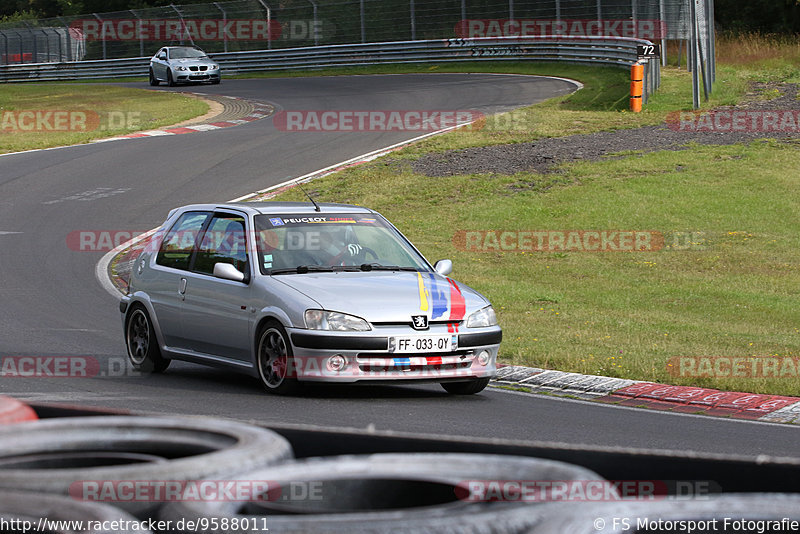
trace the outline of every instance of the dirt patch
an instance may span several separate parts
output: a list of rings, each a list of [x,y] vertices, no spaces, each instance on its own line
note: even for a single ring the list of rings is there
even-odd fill
[[[764,138],[783,139],[800,139],[800,125],[796,125],[793,131],[750,131],[746,128],[732,128],[727,132],[717,128],[703,128],[699,119],[697,131],[682,129],[680,119],[676,114],[673,121],[656,126],[628,129],[558,138],[547,138],[532,142],[481,147],[427,154],[411,164],[415,172],[433,177],[469,174],[500,174],[509,175],[521,172],[547,173],[556,171],[557,165],[579,160],[597,160],[616,154],[627,152],[649,152],[661,150],[684,150],[688,144],[725,145],[745,143]],[[743,103],[737,106],[715,109],[716,113],[733,111],[756,112],[780,111],[785,112],[800,110],[800,101],[798,97],[798,84],[778,83],[760,83],[754,85]],[[763,98],[778,92],[779,96],[771,98]]]

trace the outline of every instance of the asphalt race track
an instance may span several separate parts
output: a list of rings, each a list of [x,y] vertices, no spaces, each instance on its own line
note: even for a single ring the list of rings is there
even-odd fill
[[[228,200],[419,135],[415,132],[347,133],[289,133],[276,130],[270,118],[240,126],[196,134],[126,140],[2,156],[0,164],[0,356],[78,356],[97,364],[96,378],[0,378],[0,393],[32,401],[102,406],[161,413],[210,415],[257,421],[401,431],[465,437],[493,437],[597,445],[797,457],[797,427],[655,412],[497,390],[466,398],[448,396],[438,385],[307,388],[304,397],[284,398],[265,395],[254,378],[178,362],[161,376],[127,376],[123,369],[125,353],[117,301],[99,285],[93,272],[103,252],[80,252],[67,247],[67,234],[77,230],[146,231],[160,224],[171,207],[194,202]],[[477,110],[489,113],[525,105],[574,90],[567,81],[516,76],[433,74],[423,75],[227,80],[217,86],[195,86],[187,90],[268,101],[279,110]]]

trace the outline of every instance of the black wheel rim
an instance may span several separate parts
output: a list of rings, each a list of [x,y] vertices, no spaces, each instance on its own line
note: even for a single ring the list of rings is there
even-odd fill
[[[150,331],[149,322],[145,314],[142,310],[135,310],[129,320],[128,329],[128,347],[131,360],[134,364],[140,365],[145,361],[149,349],[150,341]]]
[[[277,388],[283,383],[287,375],[288,359],[288,352],[285,339],[280,331],[274,328],[269,328],[263,334],[260,341],[258,354],[260,375],[265,385],[270,388]]]

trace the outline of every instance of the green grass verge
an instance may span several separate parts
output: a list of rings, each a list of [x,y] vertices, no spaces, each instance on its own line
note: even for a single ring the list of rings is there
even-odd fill
[[[183,95],[98,84],[87,84],[83,85],[47,83],[43,84],[6,84],[0,92],[0,153],[12,152],[84,143],[92,140],[161,127],[202,115],[208,111],[208,105],[199,99]]]

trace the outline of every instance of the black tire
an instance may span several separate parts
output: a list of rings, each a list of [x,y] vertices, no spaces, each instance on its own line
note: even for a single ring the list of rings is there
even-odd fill
[[[176,83],[174,79],[170,68],[167,71],[167,82],[168,86],[172,87],[176,86]]]
[[[157,86],[161,83],[160,82],[154,75],[153,68],[149,69],[149,82],[150,86]]]
[[[440,384],[448,393],[456,395],[471,395],[476,394],[484,390],[487,386],[490,380],[489,378],[481,378],[477,379],[473,379],[469,381],[449,382],[444,382]]]
[[[15,424],[0,428],[0,488],[70,496],[76,500],[93,501],[91,482],[104,481],[187,481],[204,479],[225,480],[232,476],[282,463],[294,456],[287,440],[272,431],[241,423],[208,418],[113,416],[56,418],[27,423],[23,432]],[[113,491],[110,497],[99,494],[99,498],[139,517],[145,517],[163,504],[157,500],[115,500]]]
[[[270,481],[270,489],[264,498],[243,502],[186,501],[170,503],[161,510],[160,518],[164,520],[201,520],[205,518],[238,518],[238,527],[223,532],[252,532],[253,522],[264,522],[271,532],[292,533],[351,533],[355,534],[424,533],[428,534],[459,533],[515,533],[533,525],[547,506],[530,502],[487,502],[487,495],[471,487],[470,482],[513,480],[540,481],[603,481],[599,475],[580,467],[556,461],[513,456],[447,453],[410,453],[313,458],[242,475],[236,479]],[[224,531],[210,528],[197,532],[220,533]],[[609,491],[615,495],[616,491],[609,485]],[[302,487],[309,492],[301,494]]]
[[[217,80],[212,80],[212,82],[211,83],[215,85],[220,84],[221,80],[219,79],[215,79]]]
[[[134,305],[131,309],[126,320],[125,337],[129,361],[136,370],[145,373],[161,373],[169,366],[170,360],[162,356],[151,320],[147,311],[142,305]]]
[[[639,521],[687,521],[706,522],[717,521],[720,527],[726,518],[780,522],[782,519],[800,521],[800,496],[793,494],[737,494],[704,496],[697,499],[687,499],[651,501],[646,499],[641,501],[623,500],[618,502],[590,503],[565,503],[548,506],[548,511],[532,529],[527,530],[525,534],[559,534],[567,532],[571,534],[623,533],[646,532],[638,528]],[[701,528],[697,532],[710,532],[718,530]],[[618,518],[627,518],[627,525],[623,524]],[[663,532],[679,530],[657,528]],[[721,532],[733,532],[733,530],[719,528]],[[781,528],[769,532],[785,532]]]
[[[260,328],[256,341],[256,354],[258,375],[263,386],[268,392],[279,395],[288,395],[296,393],[300,388],[300,384],[296,378],[294,364],[292,348],[285,330],[281,324],[271,319]]]
[[[66,496],[43,495],[30,492],[10,491],[0,491],[0,515],[6,522],[17,518],[19,524],[23,521],[32,521],[35,525],[41,519],[50,521],[50,528],[45,531],[51,534],[71,534],[75,532],[72,528],[66,530],[66,522],[92,522],[100,528],[90,530],[94,534],[149,534],[150,530],[141,530],[137,528],[140,524],[134,517],[120,509],[106,504],[77,501]],[[62,522],[64,529],[54,529],[53,522]],[[12,529],[8,532],[24,532],[22,528],[18,530]]]

